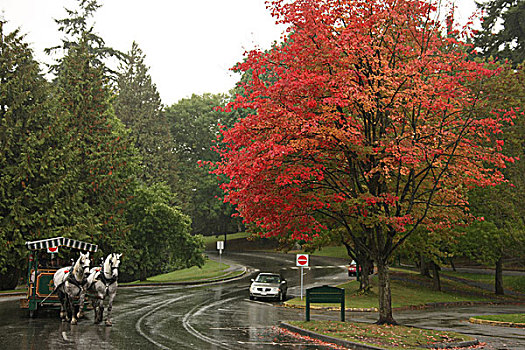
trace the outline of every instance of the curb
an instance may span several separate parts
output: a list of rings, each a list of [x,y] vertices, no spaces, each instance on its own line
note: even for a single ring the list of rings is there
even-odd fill
[[[380,311],[376,308],[345,308],[345,311],[352,312],[377,312]],[[340,311],[340,307],[327,307],[314,305],[310,305],[310,308],[314,310],[319,310],[336,311]],[[305,306],[301,305],[293,305],[287,304],[286,302],[282,304],[285,306],[283,307],[300,309],[305,309]]]
[[[454,307],[468,306],[483,305],[520,305],[525,304],[525,301],[464,301],[460,302],[442,302],[430,303],[422,305],[410,306],[396,307],[392,309],[396,311],[417,310],[434,309]],[[380,311],[376,308],[345,308],[345,311],[354,312],[377,312]],[[341,309],[338,307],[328,307],[313,305],[309,307],[316,310],[337,311]],[[292,305],[284,303],[284,307],[301,309],[305,309],[305,306],[301,305]]]
[[[331,343],[348,348],[359,350],[386,350],[386,349],[378,347],[357,343],[329,336],[324,335],[307,330],[294,326],[285,322],[280,322],[279,327],[301,335],[313,338],[318,339],[324,342]]]
[[[241,274],[233,276],[227,277],[222,277],[210,279],[198,280],[192,281],[170,282],[156,282],[139,284],[123,285],[119,285],[119,288],[139,288],[143,287],[166,286],[179,286],[200,285],[210,283],[220,282],[224,282],[232,280],[243,277],[247,273],[247,269],[244,265]]]
[[[7,297],[23,296],[27,296],[27,292],[25,291],[21,292],[14,292],[4,293],[0,293],[0,298]]]
[[[181,286],[196,285],[206,284],[207,283],[224,282],[238,278],[243,277],[247,272],[247,268],[243,265],[243,269],[240,275],[221,278],[222,277],[211,279],[199,280],[193,281],[171,282],[163,282],[142,284],[128,285],[119,285],[119,288],[139,288],[143,287],[164,286],[168,286],[177,285]],[[27,291],[19,292],[0,293],[0,299],[10,297],[27,296]]]
[[[436,343],[431,345],[423,346],[422,347],[422,348],[431,349],[452,349],[465,348],[479,345],[479,342],[476,338],[475,340],[458,342],[454,343]]]
[[[285,322],[280,321],[279,327],[308,337],[318,339],[324,342],[331,343],[352,349],[361,350],[385,350],[387,349],[359,343],[324,335],[297,327]],[[429,345],[421,346],[422,349],[453,349],[464,348],[479,345],[479,340],[473,339],[475,340],[450,343],[437,343]]]
[[[490,320],[478,319],[470,316],[469,321],[470,323],[477,324],[495,326],[505,327],[518,328],[525,328],[525,323],[517,323],[498,321]]]

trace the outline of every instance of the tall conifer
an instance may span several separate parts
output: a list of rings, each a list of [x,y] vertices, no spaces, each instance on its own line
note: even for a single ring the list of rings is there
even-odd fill
[[[71,224],[71,235],[81,239],[87,239],[102,245],[103,249],[114,248],[121,239],[125,230],[122,215],[127,196],[127,186],[131,182],[134,163],[134,151],[124,127],[115,116],[111,104],[112,95],[102,66],[93,66],[93,55],[88,51],[89,45],[86,38],[82,38],[77,47],[72,48],[64,59],[56,82],[60,104],[66,116],[64,121],[69,135],[69,149],[74,158],[73,168],[69,169],[74,175],[74,182],[78,200],[75,204],[76,218]]]
[[[169,185],[172,191],[176,191],[176,159],[173,150],[170,129],[166,117],[162,112],[162,106],[160,97],[155,85],[152,81],[144,61],[145,56],[139,46],[134,42],[126,60],[122,65],[117,79],[118,93],[114,104],[117,117],[129,128],[134,145],[139,152],[142,160],[142,167],[138,174],[143,183],[150,185],[154,183],[165,182]]]
[[[525,15],[525,0],[491,0],[481,3],[477,3],[477,6],[485,11],[482,24],[482,29],[476,34],[474,42],[475,46],[481,50],[481,54],[486,57],[492,56],[503,60],[508,59],[514,62],[515,65],[520,64],[525,60],[525,27],[524,23]]]
[[[0,289],[13,288],[17,284],[27,250],[24,245],[25,241],[39,239],[61,234],[68,217],[69,198],[66,194],[69,178],[66,168],[70,158],[65,149],[64,131],[49,99],[50,94],[49,85],[42,77],[38,64],[33,58],[31,50],[18,30],[8,34],[4,30],[4,23],[0,21]]]

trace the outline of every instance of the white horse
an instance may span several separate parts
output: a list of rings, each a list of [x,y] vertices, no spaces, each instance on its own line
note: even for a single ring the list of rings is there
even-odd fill
[[[53,281],[55,287],[54,289],[58,294],[61,304],[60,318],[64,321],[69,321],[69,314],[71,314],[71,324],[77,324],[77,319],[81,317],[87,286],[87,278],[90,268],[89,252],[85,254],[80,253],[80,256],[72,267],[64,267],[60,269],[54,274]],[[79,310],[77,314],[75,311],[73,301],[75,297],[79,297]]]
[[[112,326],[111,315],[113,301],[116,295],[118,284],[118,270],[122,254],[112,253],[107,256],[102,267],[96,267],[91,269],[88,279],[88,290],[92,298],[92,302],[95,313],[94,319],[94,323],[97,324],[101,322],[103,318],[104,302],[105,298],[108,297],[108,304],[106,320],[105,322],[107,326]]]

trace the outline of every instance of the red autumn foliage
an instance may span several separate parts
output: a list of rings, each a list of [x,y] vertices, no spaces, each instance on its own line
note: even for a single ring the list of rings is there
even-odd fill
[[[460,39],[460,34],[442,22],[436,19],[436,8],[432,3],[416,0],[297,0],[270,2],[271,13],[290,28],[284,41],[266,52],[252,51],[234,69],[251,77],[243,84],[244,90],[227,108],[254,111],[229,129],[222,128],[222,143],[217,148],[222,160],[212,165],[216,174],[228,178],[222,186],[225,193],[224,200],[235,204],[246,222],[255,224],[268,235],[290,236],[296,239],[308,239],[330,227],[343,228],[359,249],[377,264],[379,276],[380,323],[393,323],[387,264],[392,252],[421,224],[430,230],[464,223],[469,220],[467,190],[476,186],[492,186],[505,181],[499,169],[514,159],[504,156],[497,138],[503,123],[511,122],[517,111],[495,111],[489,115],[481,115],[484,93],[477,88],[480,81],[499,73],[467,59],[468,48]]]
[[[269,235],[291,235],[297,239],[305,239],[322,231],[331,220],[343,225],[352,220],[369,229],[381,227],[391,234],[402,233],[418,224],[424,224],[429,228],[448,227],[463,219],[467,205],[466,190],[474,186],[491,186],[505,181],[499,170],[511,159],[500,153],[502,142],[492,143],[502,124],[514,117],[514,112],[495,112],[491,115],[476,115],[475,110],[483,101],[472,87],[479,80],[497,73],[467,59],[465,44],[444,34],[444,26],[433,20],[436,8],[426,2],[414,0],[393,1],[345,0],[297,0],[292,2],[272,1],[270,7],[274,16],[290,28],[283,43],[266,52],[252,51],[235,69],[252,76],[244,86],[245,91],[228,108],[253,109],[253,113],[241,120],[230,130],[223,130],[223,147],[219,149],[221,161],[215,164],[215,174],[227,175],[228,181],[222,185],[226,195],[224,200],[236,204],[244,221],[255,223]]]

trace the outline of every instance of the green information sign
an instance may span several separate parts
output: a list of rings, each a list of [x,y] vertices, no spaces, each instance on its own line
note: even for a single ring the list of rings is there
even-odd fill
[[[344,322],[345,320],[345,293],[344,289],[325,285],[323,286],[310,288],[306,290],[306,321],[310,321],[310,303],[339,303],[341,306],[341,321]]]

